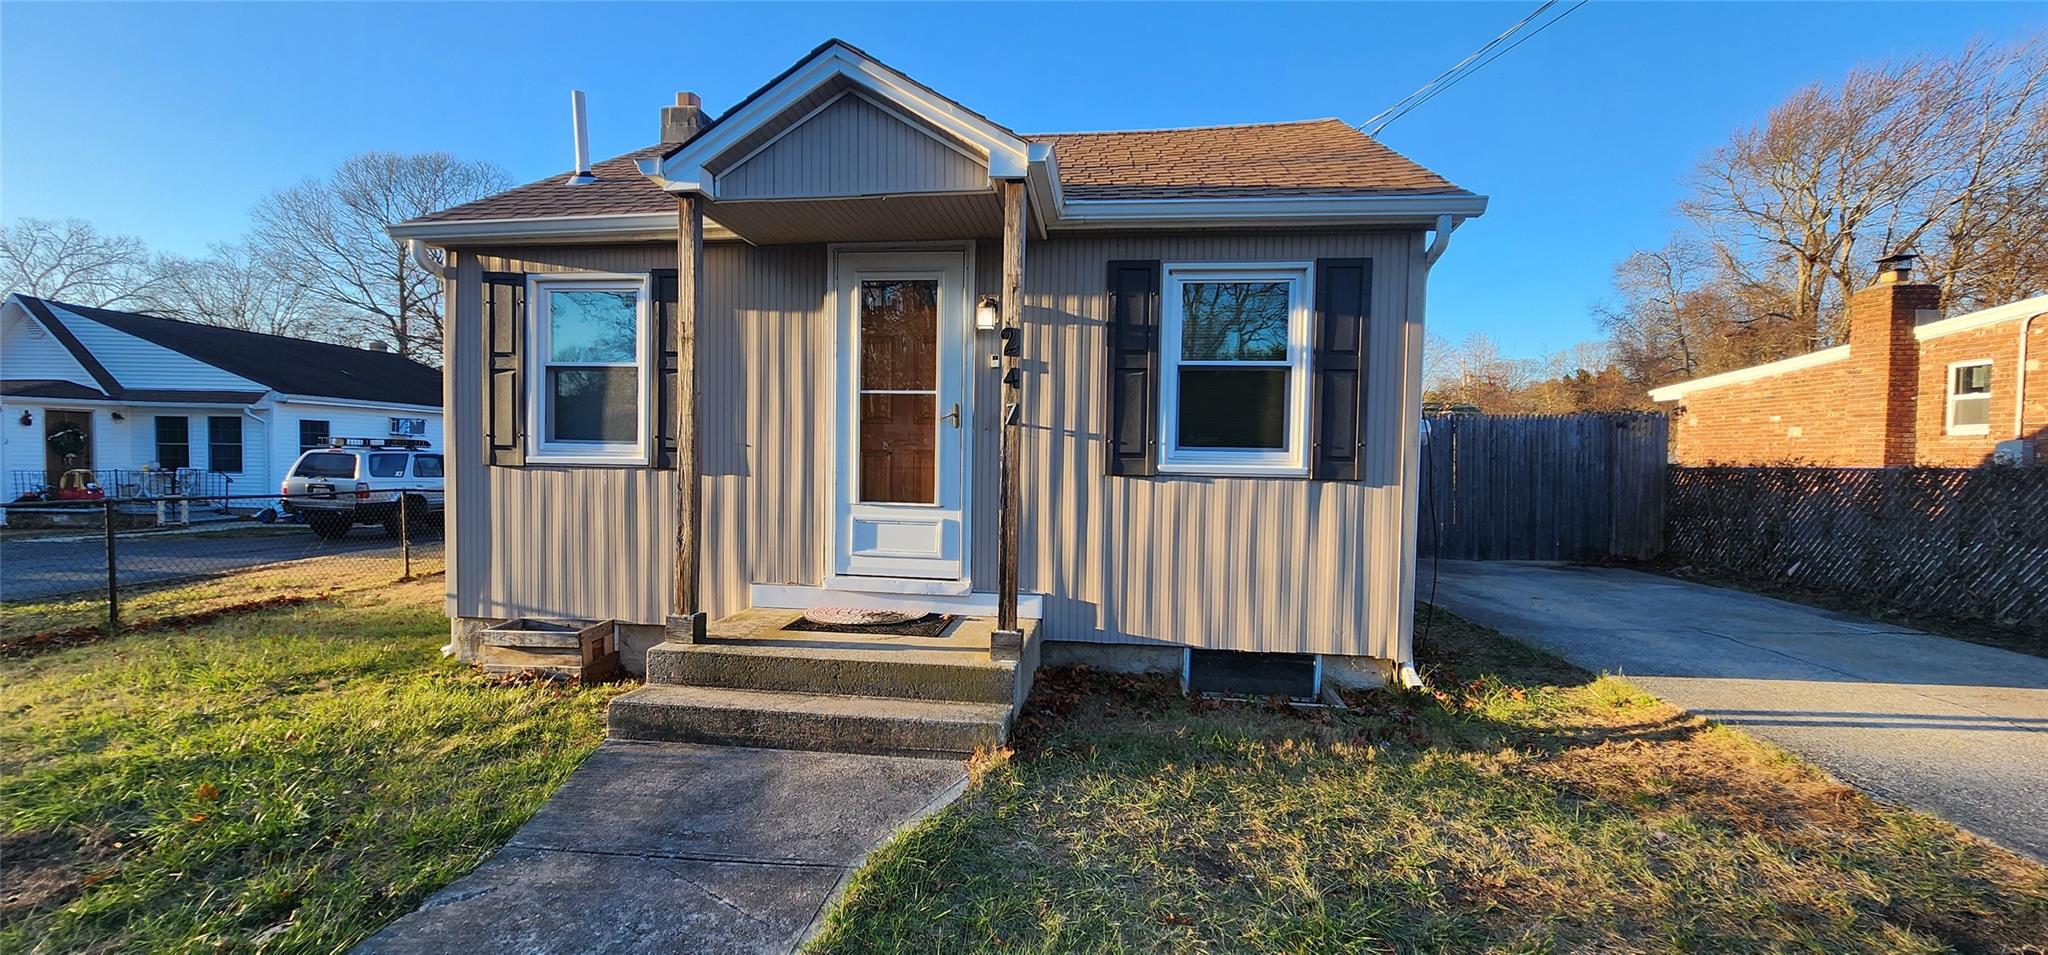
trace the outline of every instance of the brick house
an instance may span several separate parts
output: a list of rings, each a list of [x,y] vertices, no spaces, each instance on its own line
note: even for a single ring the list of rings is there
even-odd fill
[[[1939,314],[1940,287],[1912,283],[1906,261],[1888,258],[1875,284],[1853,294],[1848,304],[1849,344],[1651,390],[1653,401],[1674,403],[1674,461],[1682,465],[1800,463],[1825,466],[1868,467],[1906,465],[1975,466],[1996,460],[2038,464],[2048,460],[2048,317],[2048,294],[1946,319]]]

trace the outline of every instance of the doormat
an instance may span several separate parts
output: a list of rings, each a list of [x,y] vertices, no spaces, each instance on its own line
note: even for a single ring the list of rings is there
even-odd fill
[[[823,632],[922,637],[936,637],[941,635],[954,620],[953,615],[927,614],[921,617],[900,623],[878,624],[821,624],[812,622],[801,617],[781,629],[785,631],[806,632]]]

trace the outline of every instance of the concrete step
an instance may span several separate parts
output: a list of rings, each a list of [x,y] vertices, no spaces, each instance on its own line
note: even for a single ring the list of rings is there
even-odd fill
[[[609,736],[614,739],[705,743],[771,748],[913,756],[966,757],[978,749],[998,747],[1005,739],[1011,707],[1006,704],[933,701],[662,684],[650,684],[613,699],[608,712]]]
[[[1002,704],[1014,703],[1018,685],[1016,662],[990,660],[986,652],[972,653],[944,650],[869,649],[849,647],[717,643],[687,644],[664,642],[647,651],[646,679],[649,684],[668,684],[786,692]]]

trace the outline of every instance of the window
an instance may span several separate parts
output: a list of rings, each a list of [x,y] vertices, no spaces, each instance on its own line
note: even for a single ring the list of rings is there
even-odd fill
[[[393,417],[388,419],[389,423],[389,433],[394,436],[418,438],[425,438],[427,430],[427,419],[422,417]]]
[[[390,478],[403,476],[406,469],[408,454],[401,453],[376,453],[368,456],[368,468],[369,476],[379,478]]]
[[[242,449],[242,418],[238,416],[209,416],[208,421],[208,471],[239,474],[243,470]]]
[[[529,406],[531,428],[528,460],[545,463],[646,464],[652,386],[648,339],[648,289],[645,277],[609,276],[537,277],[532,278],[533,358]]]
[[[190,464],[190,448],[189,419],[185,416],[170,416],[160,415],[155,417],[156,460],[159,467],[166,469],[188,468]]]
[[[1301,474],[1307,471],[1306,448],[1309,343],[1308,263],[1262,265],[1167,265],[1162,298],[1159,469],[1164,472],[1228,474]]]
[[[299,447],[302,452],[327,445],[330,434],[330,421],[315,419],[300,419],[299,424]]]
[[[433,478],[438,479],[444,476],[444,470],[443,456],[438,454],[423,454],[415,457],[413,465],[413,476],[421,478]]]
[[[355,477],[357,459],[355,455],[342,452],[321,452],[304,455],[294,471],[294,475],[301,477],[336,478],[351,478]]]
[[[1953,435],[1989,435],[1992,362],[1987,360],[1954,363],[1949,366],[1949,385],[1947,401],[1947,433]]]

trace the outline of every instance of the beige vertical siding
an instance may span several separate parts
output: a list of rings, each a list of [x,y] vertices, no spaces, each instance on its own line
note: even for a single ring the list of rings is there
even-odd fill
[[[1413,357],[1408,338],[1409,272],[1416,232],[1313,236],[1278,234],[1172,236],[1063,237],[1030,245],[1027,258],[1026,354],[1033,357],[1025,408],[1022,586],[1046,594],[1046,633],[1054,639],[1117,642],[1164,641],[1216,648],[1397,656],[1400,652],[1403,510],[1401,447],[1414,438],[1402,409]],[[1373,260],[1368,366],[1366,477],[1358,482],[1176,476],[1133,479],[1104,476],[1102,449],[1107,261],[1146,258],[1168,262],[1286,261],[1365,255]]]
[[[1027,255],[1027,379],[1022,507],[1023,588],[1046,595],[1046,632],[1052,639],[1179,643],[1224,648],[1401,656],[1405,645],[1404,546],[1403,448],[1414,441],[1408,410],[1419,371],[1419,327],[1410,323],[1410,263],[1419,261],[1419,232],[1318,235],[1088,236],[1032,242]],[[1373,258],[1366,479],[1355,483],[1203,477],[1113,478],[1103,475],[1101,451],[1106,262],[1124,258],[1172,261],[1304,260],[1333,255]],[[749,583],[819,584],[829,546],[832,343],[828,250],[820,245],[763,247],[721,243],[709,249],[701,358],[704,423],[706,596],[713,614],[741,609]],[[479,269],[640,271],[673,266],[671,246],[641,245],[521,249],[516,257],[459,255],[449,346],[450,443],[455,455],[450,610],[461,616],[555,615],[655,623],[665,618],[673,501],[671,471],[556,467],[490,468],[483,463],[483,329],[476,302]],[[993,332],[973,336],[975,382],[970,570],[979,590],[993,589],[995,574],[995,433],[1001,395],[985,357],[997,348]],[[1001,282],[995,243],[983,241],[974,254],[976,292],[993,292]]]
[[[722,199],[746,199],[869,195],[980,190],[988,188],[987,163],[969,157],[857,95],[845,95],[749,159],[719,174],[719,194]]]
[[[699,345],[703,410],[705,597],[714,614],[744,608],[748,582],[819,584],[826,524],[823,469],[828,443],[831,327],[825,314],[826,254],[823,246],[756,247],[718,243],[706,250],[705,325]],[[665,619],[674,532],[672,470],[554,466],[487,467],[481,448],[483,331],[475,303],[478,258],[462,255],[448,355],[455,444],[454,611],[463,616],[505,617],[532,614],[656,623]],[[481,269],[517,271],[643,271],[674,266],[672,245],[548,247],[480,257]]]

